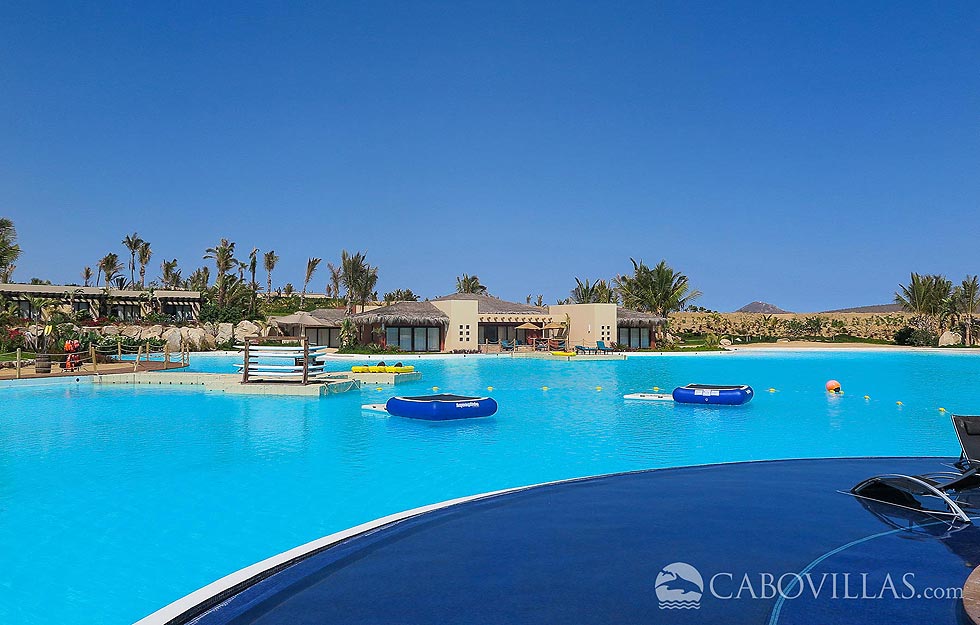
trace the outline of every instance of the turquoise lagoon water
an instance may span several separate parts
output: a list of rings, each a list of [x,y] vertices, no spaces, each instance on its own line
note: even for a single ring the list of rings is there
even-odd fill
[[[391,393],[373,388],[323,399],[228,396],[187,389],[90,385],[86,381],[30,386],[0,384],[0,558],[0,624],[126,624],[225,574],[306,541],[393,512],[462,495],[550,480],[636,469],[728,461],[800,457],[883,455],[956,455],[958,448],[947,417],[937,409],[980,414],[980,355],[958,353],[853,351],[713,354],[639,358],[602,362],[547,362],[504,358],[443,358],[417,361],[424,381],[398,387],[399,393],[448,392],[485,395],[489,385],[501,408],[495,418],[435,424],[361,412],[360,404],[384,401]],[[707,408],[623,401],[622,394],[694,382],[752,384],[758,396],[742,408]],[[231,358],[194,356],[194,369],[231,371]],[[822,388],[828,378],[841,380],[846,394],[830,397]]]

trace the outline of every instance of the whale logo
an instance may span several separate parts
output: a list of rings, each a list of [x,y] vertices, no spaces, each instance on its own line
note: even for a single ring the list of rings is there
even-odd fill
[[[698,570],[690,564],[679,562],[674,562],[662,568],[655,581],[655,589],[660,609],[699,609],[704,587],[703,579]]]

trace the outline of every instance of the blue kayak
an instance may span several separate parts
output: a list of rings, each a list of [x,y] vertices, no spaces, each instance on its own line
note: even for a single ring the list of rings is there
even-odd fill
[[[754,393],[752,387],[745,385],[732,386],[718,385],[690,384],[685,386],[675,388],[672,394],[674,401],[678,403],[720,405],[741,405],[750,401]]]
[[[403,417],[428,420],[447,420],[486,417],[493,415],[497,409],[497,404],[494,399],[487,397],[474,397],[444,394],[409,397],[392,397],[385,403],[385,408],[389,414]]]

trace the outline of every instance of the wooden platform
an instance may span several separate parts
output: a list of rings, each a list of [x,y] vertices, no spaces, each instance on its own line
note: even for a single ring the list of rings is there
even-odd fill
[[[402,383],[418,381],[422,379],[422,374],[418,371],[407,373],[362,373],[340,372],[330,375],[342,375],[350,379],[357,380],[368,385],[394,385]]]
[[[52,372],[48,374],[39,374],[35,372],[34,365],[22,366],[20,379],[27,379],[92,376],[97,374],[91,363],[84,364],[79,371],[73,372],[64,371],[54,362],[51,367]],[[134,361],[124,361],[113,363],[98,363],[98,375],[108,374],[133,373]],[[178,371],[184,366],[176,362],[165,363],[161,361],[140,361],[137,372],[161,371],[170,370]],[[10,380],[17,379],[16,368],[0,368],[0,380]]]
[[[172,386],[198,386],[209,392],[218,392],[243,395],[265,395],[321,397],[360,389],[360,381],[346,378],[334,378],[305,385],[282,382],[251,382],[243,385],[239,374],[198,373],[178,372],[173,373],[159,372],[147,372],[110,375],[101,375],[93,379],[93,383],[106,384]]]

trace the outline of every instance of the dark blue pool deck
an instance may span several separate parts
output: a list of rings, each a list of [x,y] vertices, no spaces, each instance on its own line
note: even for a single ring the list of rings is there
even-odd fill
[[[956,624],[965,620],[959,598],[928,599],[922,596],[926,588],[958,591],[980,559],[980,530],[972,526],[950,533],[944,524],[915,524],[838,492],[871,475],[890,472],[917,473],[943,469],[944,460],[934,458],[775,461],[646,471],[542,486],[441,509],[358,536],[313,555],[248,588],[192,621],[198,625],[449,624],[630,624],[639,623],[822,624]],[[763,575],[809,572],[809,585],[797,599],[767,598]],[[660,570],[675,562],[691,564],[701,575],[702,592],[684,572],[672,582]],[[663,609],[658,598],[658,574],[664,600],[689,600],[687,609]],[[746,574],[753,592],[743,587]]]

